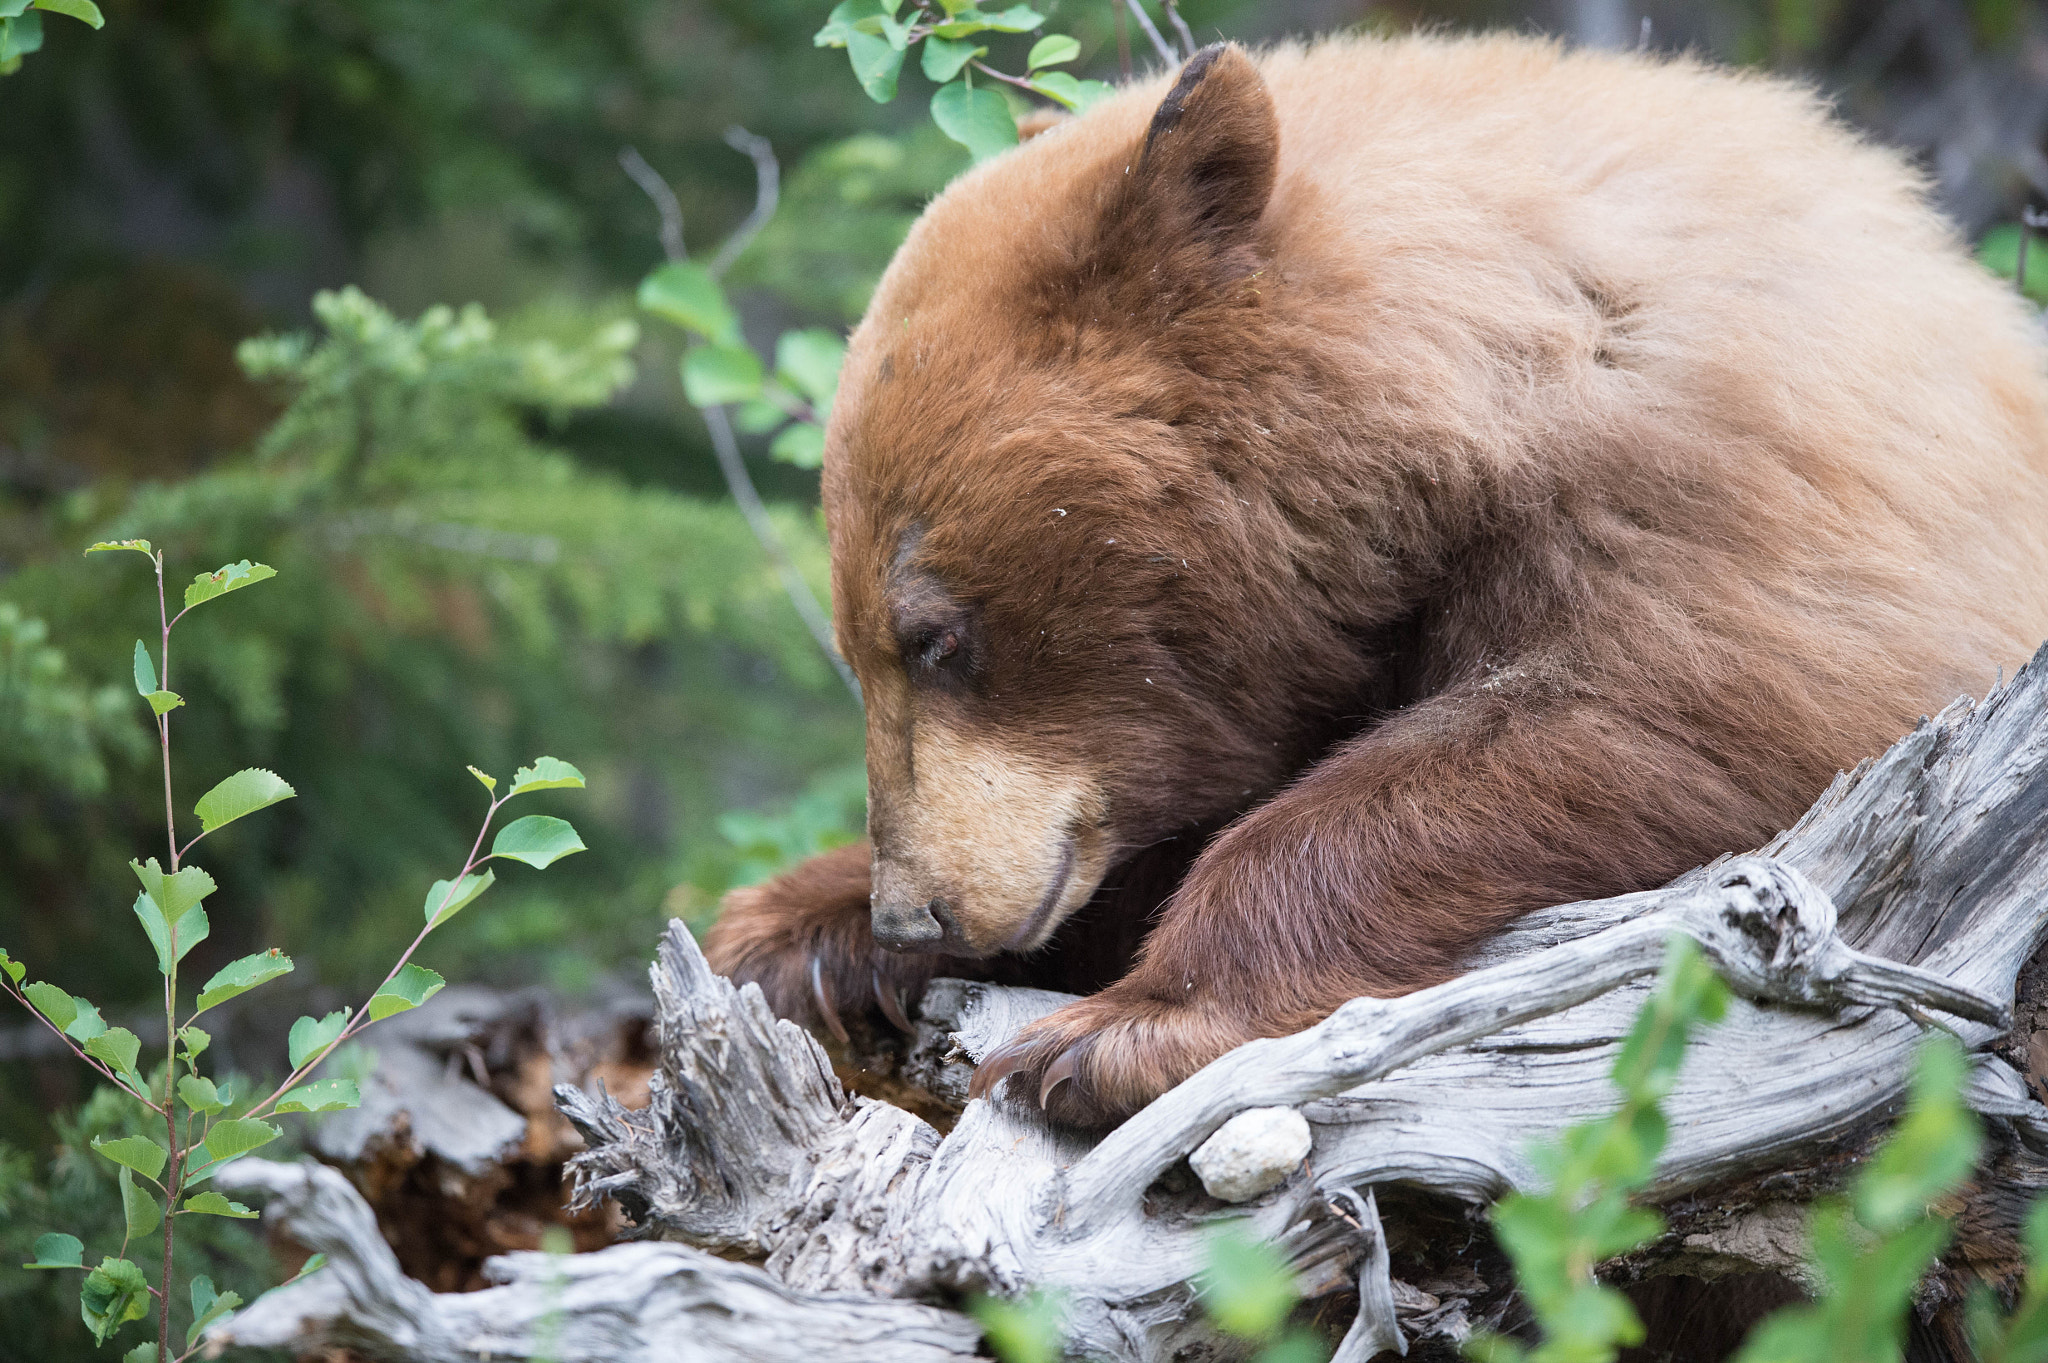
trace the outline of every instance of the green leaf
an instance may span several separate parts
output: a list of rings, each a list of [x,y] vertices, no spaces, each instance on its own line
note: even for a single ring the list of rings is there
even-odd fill
[[[134,681],[138,694],[147,697],[158,691],[157,674],[154,664],[143,641],[138,639],[135,645],[133,663]]]
[[[446,921],[479,896],[494,883],[494,872],[488,868],[479,873],[470,873],[454,883],[444,880],[434,882],[426,897],[424,910],[428,927],[435,927]]]
[[[1057,1363],[1063,1358],[1065,1303],[1063,1292],[1035,1290],[1017,1302],[986,1296],[975,1299],[968,1308],[983,1328],[986,1339],[998,1358],[1008,1363]]]
[[[119,541],[102,541],[93,543],[85,552],[90,553],[107,551],[130,550],[141,553],[147,557],[154,558],[152,547],[149,541],[141,538]],[[19,8],[14,13],[20,13]]]
[[[281,1134],[281,1128],[259,1119],[243,1118],[217,1121],[207,1133],[203,1143],[206,1149],[217,1162],[232,1159],[261,1147]]]
[[[172,942],[175,935],[176,959],[181,960],[192,948],[210,934],[210,923],[204,909],[196,904],[184,912],[175,925],[175,934],[155,901],[146,891],[138,894],[133,908],[157,954],[160,972],[167,976],[171,974],[173,966]]]
[[[331,1012],[318,1020],[309,1015],[300,1017],[291,1027],[288,1038],[288,1051],[290,1063],[294,1071],[339,1039],[350,1015],[349,1010],[342,1009]]]
[[[1031,89],[1081,114],[1114,92],[1114,87],[1102,81],[1078,79],[1065,72],[1044,72],[1032,76]]]
[[[208,873],[196,866],[188,866],[171,875],[165,874],[156,859],[152,857],[145,864],[131,860],[129,864],[145,891],[168,919],[177,920],[218,888]]]
[[[82,1268],[82,1242],[76,1237],[62,1232],[50,1232],[37,1237],[33,1246],[34,1260],[21,1266],[26,1269]]]
[[[12,982],[19,985],[26,973],[26,966],[12,959],[5,949],[0,949],[0,971],[4,971]]]
[[[249,955],[230,963],[219,971],[206,983],[197,1000],[197,1012],[203,1012],[279,976],[289,973],[295,968],[291,959],[274,948],[268,951]]]
[[[636,298],[640,307],[717,343],[737,342],[739,338],[738,320],[716,279],[702,265],[674,260],[657,268],[642,281]]]
[[[789,418],[788,413],[772,402],[761,400],[754,400],[740,404],[733,413],[733,425],[744,433],[752,435],[766,434],[782,426]]]
[[[1210,1235],[1207,1247],[1207,1265],[1199,1280],[1207,1313],[1226,1333],[1257,1340],[1273,1332],[1285,1319],[1298,1298],[1294,1276],[1281,1255],[1272,1246],[1247,1234],[1240,1226],[1227,1226]]]
[[[561,819],[543,815],[531,815],[517,820],[501,829],[493,843],[491,856],[517,860],[543,869],[561,858],[587,848],[570,824]]]
[[[210,1034],[195,1026],[188,1025],[179,1029],[178,1035],[186,1048],[180,1053],[189,1064],[195,1064],[198,1057],[205,1052],[210,1044]]]
[[[313,1113],[357,1108],[360,1104],[360,1095],[357,1084],[351,1079],[337,1078],[296,1086],[282,1095],[274,1111],[278,1113]]]
[[[84,1048],[88,1054],[105,1061],[122,1075],[132,1076],[139,1051],[139,1038],[126,1028],[111,1028],[85,1041]]]
[[[101,1343],[124,1322],[144,1318],[150,1306],[149,1285],[140,1270],[132,1261],[104,1257],[102,1263],[87,1274],[80,1291],[81,1317],[94,1334],[96,1343]]]
[[[182,697],[176,693],[165,690],[149,692],[144,698],[150,706],[154,715],[160,717],[183,704]]]
[[[309,1257],[290,1281],[297,1281],[325,1267],[328,1258],[324,1252],[314,1254]]]
[[[986,17],[979,10],[969,7],[956,12],[952,21],[934,26],[932,32],[934,36],[950,40],[955,40],[990,30],[991,25],[986,22]]]
[[[888,37],[880,37],[857,31],[847,33],[845,44],[853,71],[862,88],[874,102],[884,104],[892,102],[897,92],[898,81],[906,51]]]
[[[66,992],[46,982],[38,981],[26,986],[22,992],[31,1004],[60,1031],[66,1032],[78,1014],[77,1001]]]
[[[104,26],[104,18],[93,0],[34,0],[36,8],[78,19],[96,30]]]
[[[210,1278],[202,1275],[193,1277],[190,1287],[193,1321],[188,1331],[187,1340],[188,1351],[196,1346],[205,1327],[221,1318],[242,1304],[242,1299],[234,1291],[216,1292]],[[188,1200],[187,1210],[196,1210]],[[200,1196],[219,1196],[216,1194],[201,1194]]]
[[[682,360],[681,372],[687,398],[694,406],[703,407],[758,399],[762,393],[765,374],[761,361],[751,348],[742,343],[701,346],[693,349]]]
[[[377,1021],[423,1004],[444,986],[445,980],[437,973],[409,962],[371,998],[369,1004],[370,1018]]]
[[[70,996],[76,1009],[76,1015],[71,1023],[63,1029],[66,1035],[82,1043],[88,1043],[106,1033],[108,1029],[95,1005],[79,996]]]
[[[44,36],[40,14],[30,11],[10,20],[0,20],[0,66],[18,62],[19,58],[40,50],[43,46]]]
[[[136,1345],[123,1355],[122,1363],[154,1363],[161,1356],[156,1342],[151,1341]]]
[[[1024,32],[1041,26],[1046,18],[1028,5],[1016,5],[1003,11],[983,14],[981,21],[991,29],[1003,32]]]
[[[197,1213],[230,1217],[238,1219],[253,1219],[259,1214],[240,1203],[232,1201],[218,1191],[209,1190],[193,1194],[187,1198],[181,1212]]]
[[[238,563],[226,565],[212,573],[198,575],[184,591],[184,606],[188,610],[195,606],[241,588],[276,576],[276,570],[266,565],[245,560]]]
[[[227,1107],[211,1078],[195,1075],[188,1075],[179,1079],[176,1090],[189,1109],[209,1115],[216,1115]]]
[[[813,42],[815,47],[844,47],[856,24],[877,18],[892,11],[886,10],[879,0],[843,0],[830,13],[824,26],[813,35]]]
[[[943,84],[953,79],[968,62],[987,53],[988,49],[963,40],[932,36],[925,40],[921,54],[921,68],[925,76],[936,84]]]
[[[837,387],[846,351],[844,340],[832,331],[821,328],[806,328],[785,332],[778,339],[776,350],[777,375],[808,399],[821,423],[829,412]]]
[[[934,121],[947,137],[968,148],[977,162],[995,155],[1017,144],[1017,128],[1007,103],[1000,94],[986,88],[970,89],[961,81],[955,81],[942,87],[932,98],[931,113]]]
[[[569,763],[547,756],[536,758],[533,767],[521,767],[515,772],[514,783],[506,798],[536,790],[560,788],[584,788],[586,782],[580,771]]]
[[[471,764],[467,769],[490,792],[494,793],[497,782],[495,777],[488,775]]]
[[[822,427],[809,423],[797,422],[788,426],[770,443],[769,452],[774,459],[799,467],[812,469],[821,468],[825,446],[825,434]]]
[[[127,1237],[131,1240],[147,1236],[162,1224],[164,1208],[148,1190],[137,1186],[130,1169],[123,1167],[119,1172],[119,1183]]]
[[[239,771],[219,783],[197,802],[195,811],[202,823],[202,832],[208,833],[241,817],[295,796],[293,787],[268,770],[251,768]]]
[[[90,1143],[94,1150],[115,1163],[143,1174],[152,1180],[159,1177],[170,1154],[160,1143],[148,1137],[137,1135],[107,1141],[95,1136]]]
[[[1062,64],[1073,60],[1080,55],[1080,43],[1070,36],[1054,34],[1041,38],[1030,49],[1026,64],[1029,71],[1035,71],[1043,67]]]

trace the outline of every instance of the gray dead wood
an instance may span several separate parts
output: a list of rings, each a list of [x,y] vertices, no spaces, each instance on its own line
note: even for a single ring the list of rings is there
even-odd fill
[[[1952,1029],[1980,1054],[1970,1097],[2001,1138],[1982,1185],[2041,1186],[2048,1114],[1992,1048],[2008,1031],[2018,976],[2048,929],[2048,664],[2039,659],[1981,705],[1961,701],[1834,785],[1795,827],[1758,852],[1704,867],[1658,890],[1535,913],[1487,945],[1464,977],[1400,1000],[1357,999],[1303,1034],[1249,1043],[1206,1068],[1098,1143],[1055,1129],[1026,1108],[968,1102],[949,1135],[890,1105],[847,1095],[815,1040],[709,970],[686,930],[672,925],[653,972],[663,1056],[646,1110],[564,1086],[556,1096],[591,1148],[576,1160],[579,1199],[616,1198],[645,1236],[752,1258],[751,1274],[825,1313],[956,1300],[961,1291],[1065,1290],[1074,1353],[1125,1360],[1228,1356],[1193,1306],[1205,1235],[1218,1219],[1237,1216],[1289,1254],[1308,1293],[1355,1292],[1361,1307],[1337,1357],[1352,1363],[1421,1339],[1441,1348],[1508,1309],[1497,1267],[1416,1242],[1402,1218],[1483,1204],[1533,1180],[1528,1144],[1612,1103],[1606,1072],[1674,932],[1695,939],[1741,995],[1727,1019],[1696,1040],[1667,1108],[1672,1136],[1652,1196],[1674,1212],[1672,1233],[1631,1261],[1636,1272],[1803,1271],[1801,1209],[1894,1114],[1919,1039],[1933,1025]],[[972,1060],[1062,1000],[1058,995],[941,981],[926,996],[920,1082],[942,1096],[959,1090]],[[1235,1207],[1210,1195],[1186,1160],[1238,1113],[1279,1107],[1308,1118],[1311,1154],[1267,1192]],[[452,1297],[413,1298],[408,1329],[468,1308]],[[604,1273],[578,1265],[588,1311],[602,1311]],[[1259,1159],[1237,1136],[1286,1122],[1235,1127],[1233,1168]],[[532,1286],[541,1271],[509,1255],[500,1271]],[[772,1355],[742,1348],[677,1356],[738,1359]],[[501,1332],[491,1352],[534,1354]],[[621,1300],[646,1290],[621,1267]],[[1486,1245],[1485,1228],[1468,1218],[1467,1244]],[[847,1345],[820,1358],[877,1356]],[[923,1306],[967,1333],[966,1318]],[[695,1259],[674,1270],[708,1282]]]

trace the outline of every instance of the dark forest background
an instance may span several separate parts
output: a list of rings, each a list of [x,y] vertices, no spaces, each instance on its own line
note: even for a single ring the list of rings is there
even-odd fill
[[[667,917],[705,924],[723,891],[858,833],[862,809],[859,712],[797,617],[732,501],[676,376],[677,336],[637,320],[632,289],[661,256],[656,212],[618,162],[631,145],[677,187],[692,248],[710,248],[753,206],[754,167],[723,140],[733,124],[770,139],[784,171],[782,206],[727,280],[758,345],[790,326],[848,327],[919,206],[967,162],[925,117],[921,76],[887,107],[865,98],[839,52],[812,46],[826,0],[104,0],[104,31],[52,17],[45,47],[0,81],[0,945],[146,1036],[156,967],[130,916],[129,857],[160,851],[162,807],[154,744],[128,680],[133,639],[153,636],[154,606],[140,559],[79,554],[92,540],[145,535],[165,550],[174,581],[247,556],[282,576],[180,627],[176,766],[182,803],[243,765],[275,769],[300,798],[208,843],[213,931],[187,973],[275,944],[298,958],[283,1020],[364,992],[416,928],[424,887],[460,861],[482,805],[465,763],[503,774],[544,752],[579,764],[591,791],[544,807],[573,816],[592,850],[545,876],[512,878],[436,938],[427,962],[454,980],[549,987],[570,998],[633,985]],[[1351,27],[1506,26],[1603,46],[1687,50],[1816,82],[1849,118],[1923,163],[1960,232],[2010,274],[2024,205],[2048,203],[2048,11],[2024,0],[1538,0],[1534,1],[1186,0],[1195,33],[1254,41]],[[58,1148],[58,1136],[120,1121],[22,1017],[0,1017],[0,1264],[40,1227],[100,1214],[112,1181]],[[0,1359],[83,1357],[90,1343],[42,1281],[0,1270]],[[748,449],[749,464],[802,568],[827,590],[816,474]],[[1118,63],[1108,0],[1050,0],[1051,27],[1081,39],[1080,74],[1115,79]],[[257,1037],[281,1030],[254,1000],[217,1045],[253,1073],[281,1068]],[[231,1226],[206,1250],[260,1287],[263,1252]]]

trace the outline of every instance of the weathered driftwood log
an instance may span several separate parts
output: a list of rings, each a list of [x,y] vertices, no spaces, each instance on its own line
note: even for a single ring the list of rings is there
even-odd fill
[[[1672,1231],[1617,1271],[1802,1274],[1799,1205],[1831,1186],[1895,1111],[1918,1039],[1932,1025],[1954,1030],[1980,1055],[1970,1097],[1999,1135],[1953,1260],[1996,1274],[2018,1210],[2048,1179],[2048,1116],[2007,1056],[2026,1055],[2032,996],[2018,1037],[2010,1035],[2018,979],[2048,927],[2048,662],[2039,659],[1980,706],[1961,701],[1834,786],[1794,828],[1760,851],[1697,870],[1663,889],[1539,912],[1486,946],[1463,978],[1398,1000],[1358,999],[1298,1036],[1252,1042],[1220,1059],[1097,1143],[1051,1127],[1027,1109],[968,1102],[949,1135],[891,1105],[846,1095],[816,1041],[710,971],[685,930],[672,926],[654,971],[662,1056],[645,1110],[565,1087],[556,1096],[591,1146],[576,1162],[579,1199],[615,1198],[645,1235],[755,1260],[757,1269],[696,1257],[649,1261],[650,1246],[616,1247],[575,1260],[580,1306],[559,1312],[647,1322],[685,1308],[647,1307],[649,1274],[672,1271],[693,1303],[721,1301],[739,1326],[682,1345],[624,1325],[603,1352],[577,1353],[563,1324],[553,1357],[767,1358],[796,1322],[844,1317],[845,1329],[929,1330],[930,1348],[971,1347],[972,1325],[935,1307],[967,1291],[1065,1290],[1074,1352],[1120,1359],[1222,1356],[1193,1305],[1206,1231],[1234,1215],[1289,1254],[1307,1291],[1359,1302],[1337,1357],[1351,1363],[1419,1341],[1442,1348],[1478,1325],[1511,1320],[1516,1303],[1472,1209],[1530,1180],[1529,1143],[1612,1104],[1606,1073],[1673,932],[1695,938],[1741,996],[1725,1021],[1700,1035],[1667,1106],[1672,1136],[1651,1195],[1672,1214]],[[970,1061],[1061,1000],[1046,993],[941,981],[924,1000],[922,1062],[930,1089],[955,1093]],[[304,1339],[346,1339],[361,1352],[437,1357],[406,1338],[458,1339],[475,1297],[412,1296],[391,1326],[393,1297],[313,1301],[311,1279],[270,1298],[307,1321]],[[530,1294],[554,1268],[517,1254],[494,1262],[499,1278]],[[748,1314],[769,1290],[785,1294],[787,1319],[745,1343]],[[1278,1107],[1306,1118],[1311,1149],[1297,1165],[1288,1122],[1239,1115]],[[543,1347],[508,1324],[490,1336],[489,1353],[531,1356]],[[846,1336],[814,1357],[882,1357]]]

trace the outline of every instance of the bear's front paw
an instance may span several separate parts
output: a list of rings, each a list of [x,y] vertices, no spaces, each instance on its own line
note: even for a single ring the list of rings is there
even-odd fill
[[[1103,1128],[1116,1125],[1217,1057],[1259,1034],[1246,1023],[1209,1004],[1171,1002],[1114,986],[1103,992],[1067,1006],[1039,1020],[982,1059],[969,1090],[974,1098],[1002,1094],[1011,1102],[1036,1102],[1053,1120],[1076,1127]]]

